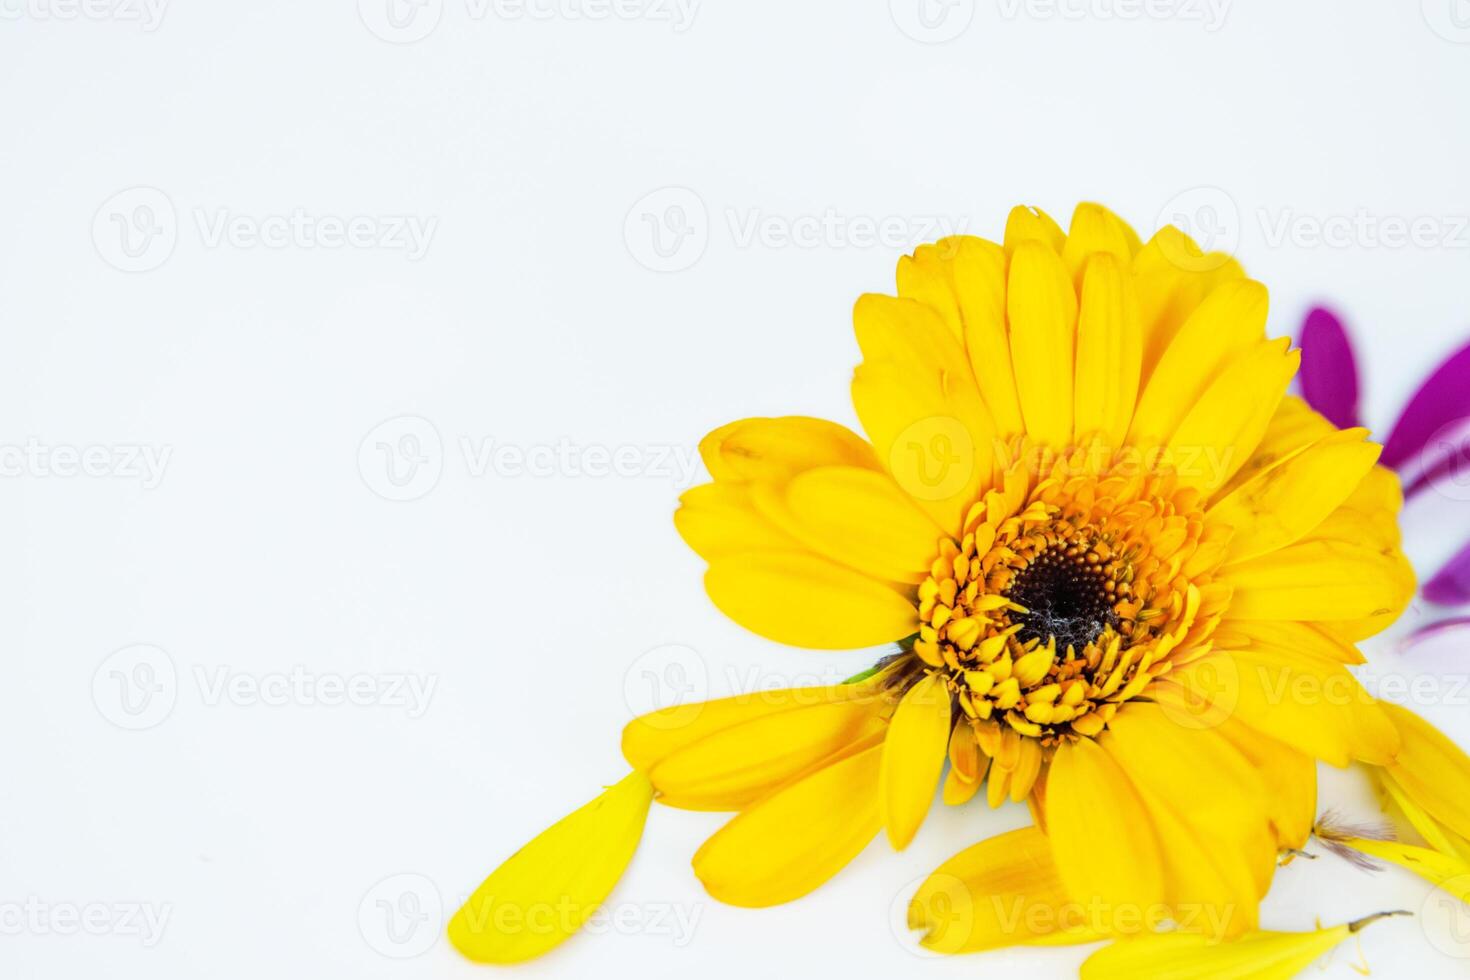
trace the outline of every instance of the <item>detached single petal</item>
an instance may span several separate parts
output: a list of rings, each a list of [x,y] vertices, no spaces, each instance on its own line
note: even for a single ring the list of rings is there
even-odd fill
[[[591,802],[559,821],[512,855],[482,883],[448,923],[448,935],[452,944],[468,959],[483,963],[506,964],[523,962],[542,955],[569,938],[602,903],[622,875],[637,848],[654,791],[646,775],[635,771]]]
[[[1381,462],[1386,466],[1398,468],[1422,452],[1437,432],[1449,425],[1470,416],[1470,344],[1458,350],[1443,362],[1413,395],[1391,432],[1385,444]]]
[[[1384,915],[1382,914],[1341,925],[1304,932],[1252,932],[1235,941],[1220,943],[1204,935],[1174,932],[1121,941],[1099,950],[1082,963],[1080,980],[1133,980],[1138,977],[1167,978],[1171,980],[1218,980],[1226,977],[1241,980],[1290,980],[1342,941]]]
[[[1352,343],[1338,317],[1329,310],[1318,307],[1309,312],[1303,325],[1300,342],[1302,354],[1301,368],[1298,377],[1302,393],[1308,404],[1340,429],[1359,427],[1359,379]]]

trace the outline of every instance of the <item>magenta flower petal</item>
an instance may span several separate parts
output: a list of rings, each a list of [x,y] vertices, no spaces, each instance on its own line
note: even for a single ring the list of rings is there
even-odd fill
[[[1380,462],[1386,466],[1398,468],[1418,455],[1437,434],[1451,426],[1461,427],[1470,417],[1470,345],[1466,345],[1447,358],[1420,387],[1410,400],[1388,437]]]
[[[1422,587],[1422,594],[1426,600],[1439,605],[1458,605],[1470,602],[1470,545],[1466,545]]]
[[[1301,363],[1298,377],[1303,395],[1308,404],[1339,428],[1358,427],[1359,381],[1352,344],[1338,317],[1328,310],[1320,307],[1311,310],[1306,317],[1301,334]]]

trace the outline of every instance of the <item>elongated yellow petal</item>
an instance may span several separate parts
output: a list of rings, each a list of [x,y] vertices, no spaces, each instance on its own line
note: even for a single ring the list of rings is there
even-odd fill
[[[1062,743],[1058,748],[1046,783],[1046,822],[1056,862],[1069,896],[1088,908],[1147,908],[1161,903],[1166,896],[1160,850],[1151,819],[1127,774],[1105,750],[1089,738]]]
[[[881,790],[887,834],[892,847],[901,850],[909,844],[922,822],[932,802],[947,753],[951,730],[952,702],[944,677],[938,674],[929,674],[907,691],[895,712],[884,743],[881,771]]]
[[[1444,889],[1462,901],[1470,902],[1470,862],[1455,854],[1449,854],[1433,849],[1399,842],[1360,838],[1352,838],[1340,842],[1345,845],[1372,857],[1393,863]]]
[[[1380,916],[1375,916],[1357,922],[1305,932],[1253,932],[1231,942],[1219,943],[1205,935],[1180,932],[1163,933],[1116,942],[1095,952],[1081,966],[1081,980],[1135,980],[1146,977],[1150,980],[1291,980],[1343,940]]]
[[[855,467],[823,467],[800,474],[786,486],[785,505],[794,522],[793,529],[825,555],[873,576],[895,581],[917,581],[925,576],[937,550],[937,541],[946,534],[887,474]]]
[[[1163,444],[1206,389],[1230,364],[1254,348],[1263,338],[1268,301],[1265,286],[1250,280],[1229,281],[1212,291],[1188,318],[1166,350],[1143,388],[1130,430],[1130,441],[1143,446]]]
[[[792,416],[775,418],[752,418],[730,423],[710,433],[700,444],[701,455],[715,480],[754,480],[784,482],[796,473],[819,466],[844,465],[877,468],[878,463],[871,446],[850,430],[829,421],[809,417]]]
[[[680,507],[674,515],[676,528],[687,544],[706,561],[746,551],[800,549],[799,543],[776,527],[756,509],[748,483],[718,482],[693,487],[680,498]]]
[[[959,853],[942,864],[921,885],[908,906],[909,928],[926,930],[920,944],[940,953],[974,952],[1008,946],[1051,941],[1090,942],[1102,936],[1088,930],[1080,907],[1071,901],[1063,887],[1047,838],[1036,827],[1026,827],[987,839]]]
[[[1400,734],[1401,746],[1388,771],[1414,803],[1461,837],[1470,838],[1470,757],[1441,732],[1414,712],[1383,701],[1382,706]]]
[[[862,851],[880,830],[881,820],[878,787],[882,745],[877,742],[863,748],[760,801],[731,820],[699,849],[693,860],[694,871],[711,895],[723,902],[744,907],[767,907],[796,899],[821,885]]]
[[[1400,571],[1401,555],[1346,540],[1307,539],[1270,553],[1222,568],[1219,579],[1235,591],[1224,618],[1301,621],[1376,618],[1390,624],[1407,605],[1413,589],[1413,578],[1405,579]]]
[[[654,791],[646,776],[635,771],[596,799],[562,819],[512,855],[484,881],[449,921],[448,938],[463,955],[476,962],[503,964],[522,962],[542,955],[572,935],[601,904],[618,881],[637,848]]]
[[[1317,773],[1314,758],[1235,720],[1228,720],[1217,729],[1255,769],[1265,786],[1270,816],[1279,846],[1284,849],[1302,849],[1309,839],[1317,811]]]
[[[1264,893],[1275,865],[1276,843],[1268,819],[1264,785],[1249,763],[1231,744],[1212,729],[1191,730],[1177,725],[1159,705],[1135,702],[1122,708],[1099,743],[1114,757],[1133,782],[1155,828],[1166,863],[1165,882],[1171,906],[1191,921],[1180,921],[1181,928],[1219,935],[1237,935],[1255,927],[1258,899]],[[1048,781],[1048,802],[1056,790]]]
[[[1222,283],[1243,278],[1244,274],[1238,263],[1223,253],[1205,253],[1178,228],[1166,224],[1135,254],[1132,269],[1139,296],[1144,333],[1143,381],[1147,382],[1182,326],[1210,292]]]
[[[1179,473],[1181,481],[1199,488],[1208,495],[1223,485],[1235,471],[1245,464],[1261,439],[1300,361],[1300,351],[1288,351],[1288,340],[1282,339],[1261,344],[1224,368],[1185,415],[1168,440],[1165,461]]]
[[[1099,204],[1084,202],[1075,208],[1062,252],[1063,259],[1080,294],[1082,289],[1084,269],[1091,257],[1098,254],[1110,255],[1121,269],[1127,269],[1132,260],[1137,238],[1117,216]]]
[[[1142,353],[1141,323],[1131,278],[1125,274],[1126,266],[1112,253],[1101,253],[1090,258],[1082,282],[1078,327],[1075,387],[1075,434],[1080,438],[1098,435],[1108,447],[1120,447],[1130,424],[1137,397]]]
[[[703,738],[736,725],[781,712],[847,701],[870,700],[875,692],[871,683],[835,684],[825,687],[787,687],[736,695],[711,701],[696,701],[651,711],[632,720],[623,729],[623,756],[633,768],[646,772],[663,759]]]
[[[1352,429],[1333,433],[1272,466],[1268,466],[1215,504],[1209,511],[1209,517],[1235,529],[1228,546],[1227,561],[1241,561],[1284,547],[1304,537],[1344,502],[1374,466],[1382,448],[1366,441],[1367,430]]]
[[[1075,339],[1078,305],[1074,288],[1065,266],[1055,252],[1037,242],[1024,242],[1017,246],[1011,260],[1007,304],[1011,335],[1012,361],[1027,431],[1035,440],[1058,448],[1071,443],[1074,409],[1073,387]]]
[[[917,247],[912,255],[900,257],[896,272],[897,295],[901,298],[915,300],[933,309],[941,318],[953,336],[962,342],[964,337],[963,319],[955,288],[954,260],[960,238],[950,237],[938,242]]]
[[[945,240],[954,243],[953,269],[955,289],[964,323],[966,348],[982,398],[989,410],[997,432],[1003,437],[1022,434],[1024,426],[1012,363],[1006,313],[1007,263],[1005,252],[993,243],[972,237]]]
[[[648,773],[665,805],[697,810],[739,810],[858,742],[884,733],[886,713],[881,695],[875,693],[867,699],[834,700],[759,716],[713,733],[664,756]]]
[[[864,648],[898,640],[916,631],[917,609],[898,591],[859,572],[814,555],[791,552],[751,552],[713,560],[705,577],[706,590],[717,607],[737,623],[767,638],[795,646],[819,649]]]

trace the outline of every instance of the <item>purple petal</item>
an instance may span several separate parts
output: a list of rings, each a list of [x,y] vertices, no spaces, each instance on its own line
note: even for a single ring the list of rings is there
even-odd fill
[[[1427,625],[1418,629],[1402,640],[1400,646],[1401,652],[1405,652],[1426,641],[1445,634],[1460,631],[1470,627],[1470,617],[1459,616],[1438,621]]]
[[[1462,428],[1470,414],[1470,345],[1466,345],[1447,358],[1420,387],[1410,400],[1388,438],[1380,462],[1387,467],[1398,468],[1420,453],[1437,434],[1451,426]]]
[[[1303,395],[1308,404],[1339,428],[1358,427],[1359,380],[1351,341],[1337,316],[1327,309],[1318,307],[1311,310],[1306,317],[1301,333],[1300,346],[1302,351],[1299,379]]]
[[[1470,602],[1470,545],[1466,545],[1422,587],[1421,593],[1427,601],[1440,605],[1457,605]]]

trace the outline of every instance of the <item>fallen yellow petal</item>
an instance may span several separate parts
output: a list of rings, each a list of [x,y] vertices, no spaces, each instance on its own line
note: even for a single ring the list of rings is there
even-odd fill
[[[468,959],[481,963],[508,964],[526,961],[544,954],[571,936],[599,906],[614,887],[637,849],[654,791],[645,774],[635,771],[592,801],[556,823],[512,855],[482,883],[448,923],[450,942]]]

